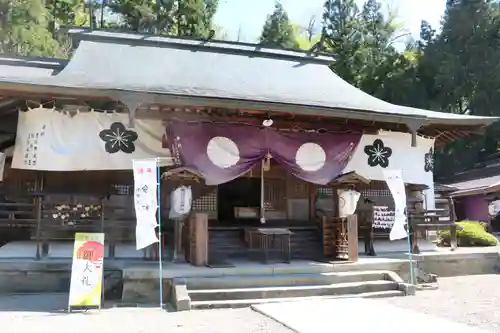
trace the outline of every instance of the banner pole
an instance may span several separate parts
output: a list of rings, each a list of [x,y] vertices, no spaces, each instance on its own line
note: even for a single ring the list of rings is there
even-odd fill
[[[411,234],[410,228],[410,224],[407,216],[407,228],[408,234],[407,239],[408,249],[408,253],[410,272],[410,284],[415,284],[414,281],[414,274],[412,256],[412,251],[410,237],[410,232]]]
[[[157,175],[157,208],[158,230],[159,241],[158,248],[159,272],[159,290],[160,304],[160,308],[163,309],[163,285],[162,281],[163,279],[162,256],[163,242],[162,242],[161,219],[161,178],[160,163],[160,159],[158,158],[156,159]]]

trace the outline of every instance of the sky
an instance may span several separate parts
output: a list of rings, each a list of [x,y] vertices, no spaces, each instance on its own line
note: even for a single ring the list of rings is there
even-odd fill
[[[254,42],[258,40],[261,30],[266,18],[273,10],[275,0],[220,0],[218,11],[215,18],[215,23],[222,27],[230,40],[236,40],[240,30],[240,41]],[[411,33],[414,38],[418,38],[420,29],[420,22],[424,20],[428,21],[435,29],[439,28],[439,24],[445,8],[446,0],[381,0],[385,9],[390,8],[392,12],[396,11],[398,19],[404,27],[404,31]],[[316,16],[316,21],[321,21],[322,7],[324,0],[280,0],[292,21],[306,27],[312,16]],[[361,7],[365,0],[355,0]]]

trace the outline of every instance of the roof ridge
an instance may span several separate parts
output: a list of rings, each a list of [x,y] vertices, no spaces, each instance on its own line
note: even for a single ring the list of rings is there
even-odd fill
[[[241,42],[197,39],[189,37],[169,36],[161,36],[150,34],[143,34],[119,31],[105,30],[91,30],[87,28],[75,27],[68,27],[67,32],[77,44],[80,41],[92,41],[108,43],[123,43],[147,46],[164,47],[171,47],[181,49],[189,49],[195,51],[204,51],[261,57],[269,57],[279,59],[293,59],[305,61],[313,63],[321,63],[327,65],[334,62],[333,56],[325,53],[318,53],[295,49],[291,49],[273,48],[257,44]]]

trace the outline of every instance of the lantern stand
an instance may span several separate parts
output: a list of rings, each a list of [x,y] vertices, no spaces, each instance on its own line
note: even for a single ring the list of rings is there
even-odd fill
[[[174,246],[172,260],[173,263],[184,263],[186,262],[183,249],[182,239],[182,235],[184,226],[184,222],[185,218],[178,218],[174,220]],[[181,168],[176,168],[163,173],[162,178],[165,179],[177,182],[182,186],[183,183],[189,182],[199,184],[200,182],[201,175],[196,174],[193,172],[184,168],[180,167]],[[189,214],[186,215],[189,217]]]

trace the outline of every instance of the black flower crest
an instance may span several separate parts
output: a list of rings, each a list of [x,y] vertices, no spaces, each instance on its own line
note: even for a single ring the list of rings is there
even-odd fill
[[[127,130],[123,124],[119,122],[115,122],[111,124],[109,129],[102,130],[99,134],[100,138],[105,142],[105,151],[111,154],[121,151],[125,153],[130,154],[135,151],[135,146],[134,141],[138,140],[138,136],[136,132],[131,130]]]
[[[425,161],[424,168],[425,172],[433,172],[434,164],[434,153],[432,148],[430,148],[428,153],[425,153],[424,156]]]
[[[389,147],[384,147],[384,144],[382,140],[376,139],[372,145],[365,145],[364,151],[368,156],[368,165],[372,167],[379,165],[383,168],[387,168],[389,165],[389,158],[392,154],[392,149]]]

